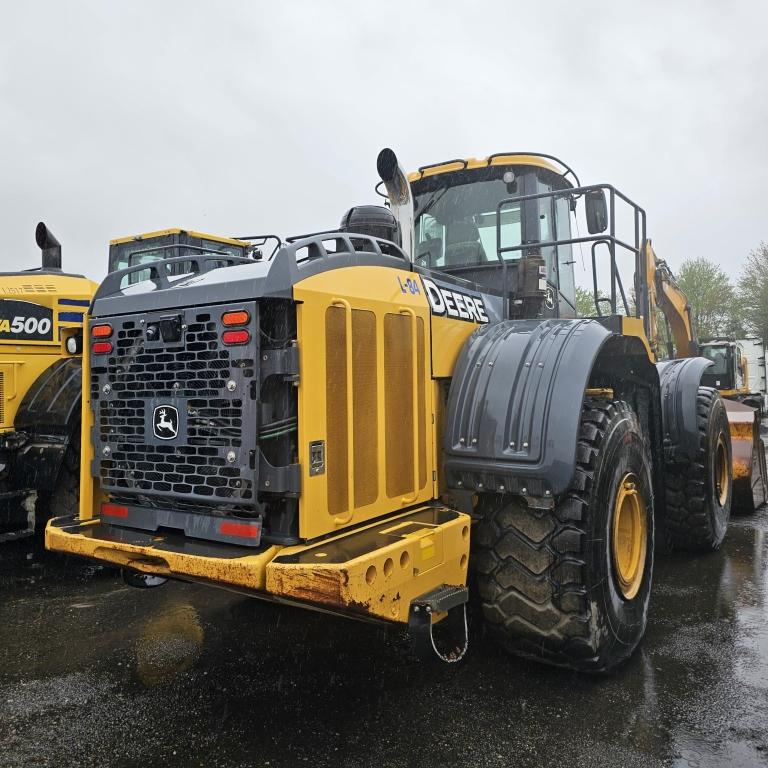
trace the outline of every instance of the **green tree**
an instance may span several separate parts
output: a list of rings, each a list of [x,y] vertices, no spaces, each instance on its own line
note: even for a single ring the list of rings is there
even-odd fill
[[[582,317],[592,317],[596,316],[596,311],[593,293],[592,291],[576,285],[576,306],[577,316]]]
[[[749,254],[743,269],[738,284],[738,294],[743,315],[742,319],[745,327],[752,333],[764,339],[768,339],[768,243],[762,241],[759,246]]]
[[[742,335],[739,306],[735,290],[727,274],[716,264],[704,257],[700,257],[684,261],[677,275],[677,281],[690,303],[697,335],[701,339],[717,336],[733,336]]]
[[[595,304],[594,295],[591,290],[576,286],[576,309],[578,317],[595,317],[598,315]],[[601,289],[598,293],[599,298],[604,299],[601,303],[601,310],[604,316],[611,313],[610,305],[605,300],[606,298]],[[627,298],[630,314],[634,313],[635,302],[634,295],[634,290],[630,290],[629,294]],[[617,291],[617,310],[618,314],[625,314],[625,310],[621,299]]]

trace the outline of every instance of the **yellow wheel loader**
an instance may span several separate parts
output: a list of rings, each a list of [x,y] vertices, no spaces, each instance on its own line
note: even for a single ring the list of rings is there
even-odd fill
[[[696,337],[689,303],[666,263],[657,258],[649,242],[647,257],[648,282],[652,287],[652,301],[663,314],[667,327],[667,357],[688,357],[698,355],[709,362],[701,377],[701,384],[718,391],[723,400],[728,419],[731,438],[734,512],[743,513],[753,512],[768,500],[768,482],[764,445],[760,436],[762,409],[762,394],[750,391],[747,359],[741,344],[733,340],[720,340],[699,344]],[[659,336],[652,327],[650,343],[654,350],[660,345]]]
[[[42,252],[42,268],[18,272],[0,272],[0,543],[34,534],[36,524],[48,515],[75,514],[78,508],[80,442],[82,321],[97,285],[83,276],[64,273],[61,268],[61,246],[44,224],[39,223],[36,230],[36,241]]]
[[[347,211],[339,228],[279,242],[270,258],[228,257],[206,252],[131,266],[106,276],[90,309],[83,381],[83,450],[80,514],[52,520],[46,530],[47,547],[122,567],[129,583],[150,587],[170,578],[220,587],[271,600],[406,628],[419,652],[456,662],[467,650],[467,601],[480,607],[488,631],[510,650],[551,664],[606,672],[629,657],[645,631],[656,541],[705,552],[721,545],[732,504],[731,444],[724,405],[716,391],[700,384],[709,361],[691,356],[656,365],[653,291],[644,211],[612,185],[582,186],[571,168],[552,156],[512,152],[427,166],[406,177],[390,149],[381,151],[377,166],[389,207],[360,206]],[[601,317],[576,319],[573,263],[585,246],[608,283]],[[630,238],[617,236],[615,211],[621,205],[630,216]],[[571,232],[571,212],[585,210],[589,235]]]
[[[724,399],[729,419],[734,459],[734,489],[735,509],[742,512],[752,512],[768,500],[768,489],[764,446],[760,437],[760,424],[763,411],[763,395],[751,387],[748,361],[742,344],[734,339],[718,339],[699,344],[699,354],[713,362],[704,374],[702,380],[705,385],[716,388]]]
[[[0,542],[31,536],[46,517],[77,513],[79,497],[83,327],[83,319],[98,285],[83,276],[64,273],[61,268],[61,245],[42,222],[36,228],[36,241],[42,252],[42,268],[19,272],[0,272]],[[110,245],[110,271],[178,255],[205,245],[211,253],[244,255],[251,244],[177,229],[117,240]],[[131,274],[134,281],[144,277],[140,271]]]

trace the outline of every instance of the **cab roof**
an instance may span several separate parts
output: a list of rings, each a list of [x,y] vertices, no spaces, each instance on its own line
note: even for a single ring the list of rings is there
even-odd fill
[[[581,184],[574,171],[566,164],[554,156],[531,152],[506,152],[493,154],[484,158],[455,159],[421,167],[408,175],[408,181],[412,183],[425,178],[441,174],[496,166],[528,165],[545,169],[563,177],[570,175],[575,179],[577,187]]]
[[[139,241],[172,235],[185,234],[195,238],[199,238],[242,247],[249,247],[249,243],[241,240],[203,233],[196,231],[177,228],[171,228],[147,233],[114,239],[110,241],[110,245],[117,245],[129,242]]]

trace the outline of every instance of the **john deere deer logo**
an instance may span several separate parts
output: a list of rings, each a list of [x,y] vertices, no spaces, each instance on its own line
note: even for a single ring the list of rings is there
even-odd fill
[[[178,433],[179,416],[178,411],[174,406],[168,405],[163,405],[155,407],[153,417],[153,433],[158,439],[169,440],[175,438]]]

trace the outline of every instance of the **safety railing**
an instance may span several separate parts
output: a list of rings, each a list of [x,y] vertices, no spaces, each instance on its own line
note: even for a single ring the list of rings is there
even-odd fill
[[[592,185],[508,198],[498,202],[496,229],[497,257],[502,264],[505,307],[509,297],[508,274],[509,257],[504,255],[519,252],[524,256],[548,248],[554,248],[582,244],[591,244],[594,301],[597,313],[601,316],[600,303],[606,301],[610,303],[611,314],[619,314],[618,299],[622,302],[624,314],[642,317],[648,333],[649,329],[648,304],[648,290],[646,262],[646,213],[640,206],[610,184]],[[542,241],[530,241],[515,245],[503,245],[501,221],[503,209],[531,201],[546,199],[564,198],[568,200],[571,210],[575,210],[575,202],[582,197],[586,200],[589,193],[607,195],[607,223],[601,231],[584,236]],[[634,308],[628,299],[617,264],[617,254],[631,254],[634,260]],[[598,279],[597,248],[602,245],[607,247],[610,260],[609,296],[602,297],[599,290]],[[616,210],[617,200],[628,206],[632,219],[633,239],[631,243],[616,235]]]

